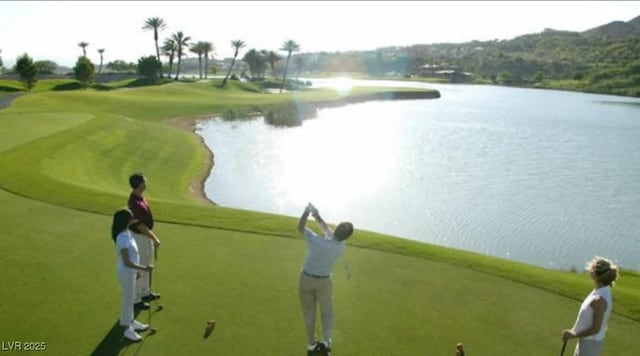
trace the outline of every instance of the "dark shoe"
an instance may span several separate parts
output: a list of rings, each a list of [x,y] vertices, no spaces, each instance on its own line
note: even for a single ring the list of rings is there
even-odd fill
[[[315,347],[314,349],[310,350],[308,348],[307,355],[308,356],[319,356],[324,355],[324,349],[325,351],[324,344],[320,342],[316,342]]]
[[[150,305],[148,303],[144,302],[139,302],[134,304],[134,308],[137,309],[142,310],[146,310],[150,309]]]
[[[151,292],[150,294],[141,298],[143,302],[149,302],[155,300],[160,299],[160,294]]]

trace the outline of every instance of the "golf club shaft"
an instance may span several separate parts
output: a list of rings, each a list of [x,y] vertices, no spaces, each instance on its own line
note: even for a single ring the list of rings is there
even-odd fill
[[[567,343],[567,341],[564,341],[563,344],[561,351],[560,356],[563,356]]]

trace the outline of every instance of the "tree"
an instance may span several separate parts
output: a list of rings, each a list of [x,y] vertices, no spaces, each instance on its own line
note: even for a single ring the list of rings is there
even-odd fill
[[[243,56],[242,60],[248,65],[252,80],[259,80],[264,79],[268,63],[267,59],[268,55],[268,51],[264,50],[257,51],[256,49],[251,49]]]
[[[81,56],[83,57],[79,57],[73,70],[74,70],[75,77],[80,83],[83,88],[86,88],[94,79],[95,73],[95,69],[93,63],[85,56]]]
[[[229,76],[235,63],[235,61],[239,53],[240,49],[245,47],[246,45],[245,41],[239,40],[231,40],[231,45],[234,49],[234,56],[232,60],[231,64],[225,77],[222,83],[222,86],[225,86]]]
[[[178,31],[172,35],[172,38],[175,42],[177,47],[177,52],[178,60],[176,73],[175,80],[179,79],[180,68],[183,54],[183,49],[188,48],[189,44],[190,37],[184,35],[182,31]]]
[[[103,67],[103,54],[105,50],[106,49],[100,48],[102,49],[98,49],[98,51],[100,55],[100,63],[98,73],[98,75],[100,75],[102,67]]]
[[[111,71],[116,72],[136,73],[136,64],[134,63],[128,63],[122,60],[117,60],[107,63],[106,68]]]
[[[174,58],[177,51],[177,46],[176,42],[172,39],[170,38],[166,38],[168,39],[165,39],[162,47],[163,53],[163,54],[169,58],[169,65],[168,70],[169,68],[168,77],[172,76],[171,75]]]
[[[89,46],[89,43],[85,42],[81,42],[77,44],[79,45],[78,46],[82,48],[84,58],[85,56],[86,58],[86,47]]]
[[[138,61],[137,70],[139,75],[144,77],[148,79],[153,83],[157,83],[160,76],[162,63],[158,61],[153,55],[145,57],[141,57]]]
[[[196,54],[198,56],[199,70],[199,78],[201,79],[203,78],[202,69],[202,64],[203,46],[203,42],[198,42],[196,43],[191,45],[190,50],[191,52]]]
[[[293,60],[297,70],[296,79],[297,80],[301,73],[306,63],[306,59],[305,57],[301,55],[298,55],[293,58]]]
[[[0,73],[2,72],[3,64],[2,58],[0,55]],[[0,54],[2,51],[3,50],[0,50]]]
[[[37,68],[34,63],[32,58],[26,53],[25,53],[16,60],[15,70],[18,74],[21,82],[23,82],[28,90],[32,89],[37,81],[35,78],[37,74]]]
[[[271,70],[272,72],[272,76],[275,77],[276,76],[275,69],[275,63],[283,59],[283,57],[273,51],[269,51],[267,54],[266,60],[270,65]]]
[[[287,58],[284,71],[283,78],[280,90],[281,94],[285,84],[288,69],[291,58],[292,53],[300,50],[300,45],[294,41],[292,40],[288,40],[283,43],[282,48],[280,48],[280,50],[287,51]]]
[[[214,47],[212,43],[208,42],[204,41],[206,42],[202,42],[202,49],[205,61],[204,70],[204,78],[207,79],[208,67],[208,63],[209,53],[213,52],[214,51]]]
[[[159,45],[158,44],[158,34],[159,30],[163,30],[166,28],[166,24],[162,18],[154,17],[146,19],[143,30],[153,30],[154,34],[154,39],[156,51],[156,57],[159,63],[161,62]],[[160,75],[162,78],[162,70],[160,70]]]
[[[53,74],[57,68],[58,66],[55,62],[48,60],[42,60],[38,61],[35,61],[34,64],[36,67],[39,74]]]

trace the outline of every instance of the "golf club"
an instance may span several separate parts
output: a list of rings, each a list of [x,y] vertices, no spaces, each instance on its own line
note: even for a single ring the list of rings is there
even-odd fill
[[[562,347],[561,351],[560,356],[563,356],[567,343],[567,341],[564,341]]]

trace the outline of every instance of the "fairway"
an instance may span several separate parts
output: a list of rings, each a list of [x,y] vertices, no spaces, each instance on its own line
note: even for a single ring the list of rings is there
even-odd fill
[[[334,91],[326,90],[279,96],[259,93],[234,85],[222,90],[211,83],[182,83],[125,90],[52,92],[40,91],[20,96],[8,109],[0,110],[0,252],[0,269],[4,287],[0,288],[0,341],[46,342],[48,355],[302,355],[306,343],[296,284],[306,249],[305,241],[297,235],[295,218],[231,209],[203,203],[189,192],[189,183],[206,175],[207,151],[196,135],[167,124],[168,119],[218,113],[226,108],[273,104],[287,100],[324,101],[338,98]],[[581,300],[593,288],[586,274],[549,270],[472,253],[357,230],[334,269],[334,302],[336,317],[334,339],[334,355],[453,355],[456,342],[464,342],[467,355],[550,355],[559,353],[561,329],[572,326]],[[162,241],[153,281],[154,289],[161,293],[164,310],[153,312],[151,322],[159,331],[137,344],[123,343],[118,325],[120,290],[116,275],[116,252],[109,233],[112,213],[125,205],[129,190],[126,179],[133,171],[143,171],[150,180],[147,195],[158,223],[154,230]],[[640,345],[640,276],[624,270],[613,291],[615,303],[603,355],[634,356]],[[207,340],[202,337],[206,321],[216,319],[216,329]],[[137,320],[148,322],[150,314],[143,310]],[[355,94],[387,89],[356,89]],[[569,342],[568,350],[572,351],[576,341]]]

